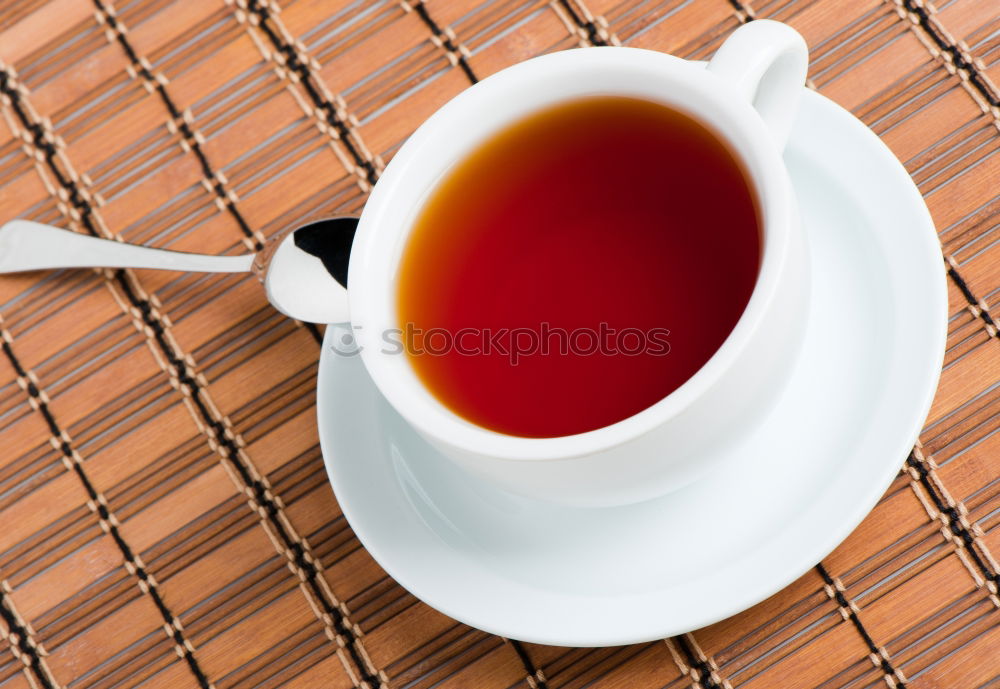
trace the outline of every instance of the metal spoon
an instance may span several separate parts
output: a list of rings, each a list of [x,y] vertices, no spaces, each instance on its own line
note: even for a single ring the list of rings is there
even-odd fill
[[[319,323],[334,323],[348,321],[346,292],[347,268],[351,246],[358,221],[350,216],[315,221],[286,231],[274,237],[260,253],[237,256],[213,256],[146,247],[95,237],[26,220],[13,220],[0,227],[0,274],[46,269],[79,268],[132,268],[174,270],[188,272],[255,273],[262,282],[269,301],[281,312],[300,321]]]

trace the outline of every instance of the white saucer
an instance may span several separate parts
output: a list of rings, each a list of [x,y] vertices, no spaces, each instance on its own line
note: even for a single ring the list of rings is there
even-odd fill
[[[618,645],[669,636],[707,625],[751,606],[794,580],[838,545],[875,504],[901,466],[929,410],[944,352],[947,309],[944,268],[934,227],[922,199],[903,167],[873,133],[846,111],[811,90],[806,94],[786,157],[802,207],[814,282],[806,341],[789,387],[764,423],[739,450],[739,461],[683,490],[643,504],[607,509],[567,508],[510,495],[461,472],[416,436],[374,388],[359,359],[333,355],[328,344],[336,329],[329,327],[320,363],[318,387],[319,432],[328,473],[342,509],[363,544],[386,571],[421,600],[464,623],[511,638],[556,645]]]

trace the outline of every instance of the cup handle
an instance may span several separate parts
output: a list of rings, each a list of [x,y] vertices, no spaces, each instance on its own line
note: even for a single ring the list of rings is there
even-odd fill
[[[770,20],[754,20],[738,28],[723,44],[711,59],[708,68],[734,85],[740,95],[750,101],[768,127],[779,150],[784,148],[790,133],[807,73],[808,59],[808,48],[802,36],[788,25]]]

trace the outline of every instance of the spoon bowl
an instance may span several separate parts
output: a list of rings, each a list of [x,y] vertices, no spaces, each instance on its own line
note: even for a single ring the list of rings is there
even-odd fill
[[[279,311],[301,321],[316,323],[337,323],[347,321],[347,269],[351,247],[358,220],[348,216],[315,221],[296,228],[281,237],[258,255],[255,265],[261,264],[260,273],[268,299]]]

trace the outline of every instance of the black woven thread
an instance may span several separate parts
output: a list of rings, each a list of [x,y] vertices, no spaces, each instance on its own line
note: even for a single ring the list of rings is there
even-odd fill
[[[1000,107],[1000,96],[994,92],[985,78],[957,45],[948,41],[927,10],[915,0],[903,0],[903,7],[915,17],[919,25],[930,38],[937,48],[947,55],[956,68],[966,73],[968,82],[992,107]],[[980,316],[985,323],[996,328],[997,324],[990,315],[979,307],[979,303],[966,282],[954,267],[949,266],[948,274],[958,287],[970,305],[975,306],[980,312]]]
[[[28,631],[19,621],[9,604],[6,595],[0,590],[0,617],[4,622],[9,632],[9,643],[18,649],[19,653],[27,660],[26,665],[31,671],[40,686],[46,689],[57,689],[41,666],[41,658],[35,647],[30,643]]]
[[[879,667],[886,677],[891,677],[896,686],[905,687],[906,685],[897,674],[890,661],[883,657],[878,647],[842,592],[838,590],[832,577],[823,565],[820,563],[815,566],[824,582],[834,592],[834,600],[841,609],[846,611],[849,619],[861,637],[870,652],[880,659]]]
[[[255,251],[259,251],[264,247],[255,237],[247,222],[231,200],[213,170],[207,157],[189,125],[183,119],[183,114],[173,101],[166,89],[141,62],[137,54],[126,38],[124,31],[116,16],[108,12],[100,0],[94,0],[94,5],[115,34],[118,43],[122,48],[132,66],[141,77],[153,86],[192,151],[198,160],[204,175],[211,185],[217,197],[222,200],[225,207],[246,237],[252,240]]]
[[[601,37],[599,29],[596,24],[592,21],[587,20],[574,8],[569,0],[559,0],[559,3],[569,15],[572,21],[580,28],[586,32],[588,42],[594,46],[605,46],[609,45],[607,41]]]
[[[420,0],[411,7],[428,27],[432,34],[440,40],[445,50],[456,56],[458,65],[473,85],[478,83],[478,79],[464,55],[430,15],[423,1],[424,0]]]
[[[971,61],[967,59],[961,49],[956,45],[948,41],[932,18],[929,12],[915,0],[903,0],[903,7],[915,16],[920,26],[928,35],[938,48],[949,56],[954,65],[967,73],[969,82],[993,107],[1000,107],[1000,97],[993,92],[985,78]]]
[[[377,181],[378,175],[373,163],[363,157],[352,139],[351,133],[346,123],[337,115],[335,105],[325,98],[313,81],[313,76],[307,65],[301,61],[294,46],[285,41],[278,31],[271,24],[271,16],[267,8],[257,0],[248,0],[247,9],[258,18],[258,25],[277,50],[283,55],[286,67],[296,74],[313,104],[323,115],[326,120],[337,132],[342,143],[357,166],[363,169],[365,178],[372,186]]]
[[[352,139],[350,130],[345,122],[337,115],[335,106],[326,98],[313,82],[313,76],[307,65],[301,61],[295,48],[284,40],[280,34],[270,23],[271,18],[267,9],[257,0],[249,0],[246,8],[258,18],[260,27],[269,40],[284,57],[286,66],[295,73],[313,104],[337,133],[340,140],[356,165],[363,170],[366,181],[373,185],[377,182],[378,174],[372,162],[364,158]],[[322,344],[322,336],[314,323],[305,325],[317,343]]]
[[[189,390],[191,400],[206,426],[211,429],[213,437],[224,451],[224,456],[238,473],[243,483],[252,490],[255,501],[262,507],[272,527],[286,548],[292,553],[294,563],[304,573],[305,581],[333,622],[335,631],[345,639],[347,649],[363,679],[369,686],[374,687],[380,684],[378,678],[368,671],[358,647],[359,641],[353,630],[347,625],[341,610],[328,599],[318,581],[318,569],[307,559],[303,546],[290,535],[279,516],[280,511],[264,484],[253,476],[250,470],[240,458],[238,448],[233,440],[227,433],[223,424],[214,418],[202,397],[203,390],[195,379],[189,373],[185,362],[177,356],[167,339],[165,329],[161,321],[153,315],[151,304],[134,293],[130,284],[125,280],[123,271],[116,271],[122,277],[119,284],[129,302],[139,310],[144,324],[148,326],[153,334],[154,340],[176,375],[179,383]]]
[[[742,22],[747,23],[754,20],[753,12],[751,8],[743,3],[741,0],[728,0],[730,5],[739,13],[742,15]]]
[[[140,309],[144,321],[153,331],[156,342],[178,377],[178,381],[188,389],[197,411],[245,485],[250,488],[257,503],[263,508],[273,529],[293,557],[294,564],[303,572],[306,584],[316,597],[323,610],[333,621],[334,629],[343,640],[347,651],[363,682],[372,687],[380,686],[381,682],[375,674],[370,672],[360,649],[360,639],[346,623],[342,610],[329,600],[318,581],[318,570],[306,557],[302,545],[293,539],[278,516],[280,512],[263,483],[253,477],[251,471],[240,458],[238,448],[221,423],[214,419],[201,397],[201,387],[187,372],[186,364],[177,358],[165,337],[162,326],[152,315],[149,303],[138,298],[127,285],[122,288],[131,303]],[[285,56],[286,66],[297,74],[310,98],[340,135],[341,140],[356,163],[365,170],[366,178],[373,185],[377,180],[377,174],[371,162],[364,159],[352,142],[346,124],[339,119],[333,106],[312,82],[312,76],[307,66],[299,59],[294,47],[284,41],[271,24],[270,13],[256,0],[248,0],[247,9],[257,16],[259,26],[278,51]],[[314,325],[310,331],[319,343],[323,340]]]
[[[263,247],[234,203],[232,203],[215,174],[207,157],[189,125],[182,118],[183,114],[173,101],[165,87],[156,80],[151,72],[141,63],[137,53],[128,41],[117,18],[106,11],[100,0],[94,0],[95,5],[102,14],[110,27],[115,30],[117,41],[124,51],[132,66],[141,77],[153,85],[161,100],[176,123],[180,132],[198,160],[203,173],[210,182],[217,196],[222,199],[227,210],[231,214],[246,237],[253,240],[254,249],[259,252]],[[309,323],[305,326],[317,343],[322,343],[322,335],[314,324]]]
[[[947,271],[949,276],[956,285],[970,306],[975,307],[979,317],[982,321],[996,330],[998,326],[996,322],[989,312],[981,307],[978,300],[965,280],[953,266],[949,265]]]
[[[992,107],[1000,107],[1000,98],[990,87],[985,78],[957,45],[948,41],[928,11],[915,0],[903,0],[903,7],[916,18],[919,25],[930,38],[937,48],[947,55],[956,68],[966,73],[968,82]],[[996,328],[997,324],[987,312],[979,307],[979,303],[966,282],[954,267],[949,266],[948,274],[958,287],[970,305],[975,306],[980,312],[980,316],[985,323]]]
[[[912,451],[907,459],[906,464],[917,473],[918,481],[930,497],[937,510],[948,519],[948,527],[952,534],[961,541],[974,563],[986,580],[994,583],[1000,591],[1000,573],[994,572],[975,547],[974,537],[962,523],[961,516],[957,508],[948,505],[930,478],[930,472],[925,463],[918,460]]]
[[[538,672],[538,670],[521,642],[513,639],[507,639],[518,657],[525,671],[533,680],[537,689],[548,689],[547,683]]]
[[[688,665],[698,673],[697,681],[699,686],[703,689],[723,689],[722,685],[716,682],[712,676],[712,669],[706,661],[700,659],[684,636],[678,636],[673,639],[683,655]]]
[[[182,656],[202,689],[209,689],[211,685],[187,645],[182,632],[173,625],[175,618],[155,587],[149,585],[149,576],[144,567],[139,565],[132,549],[122,536],[117,526],[112,523],[107,507],[99,502],[99,495],[80,463],[75,461],[72,447],[64,440],[62,431],[36,385],[28,379],[27,374],[9,343],[5,339],[1,344],[4,353],[19,377],[27,381],[27,392],[37,406],[53,436],[60,439],[59,449],[72,467],[89,498],[96,508],[109,533],[125,559],[135,570],[136,578],[147,584],[146,593],[150,596],[165,622],[172,639],[181,650]],[[4,605],[0,605],[0,611],[12,632],[19,637],[18,647],[29,655],[29,664],[45,687],[52,687],[45,674],[40,671],[40,661],[35,650],[28,645],[26,632],[16,621]]]
[[[271,43],[284,57],[286,67],[295,73],[310,99],[326,121],[335,129],[342,143],[356,165],[363,170],[366,181],[373,185],[378,181],[378,174],[372,162],[363,157],[358,146],[354,143],[350,130],[345,122],[338,116],[334,104],[324,97],[321,91],[313,81],[313,76],[308,66],[300,58],[295,48],[284,39],[281,34],[271,23],[272,18],[266,6],[262,5],[259,0],[248,0],[247,9],[258,18],[258,25]],[[446,50],[456,55],[458,64],[472,84],[477,83],[478,79],[468,62],[451,40],[429,14],[421,1],[414,6],[414,10],[435,36],[439,38]],[[314,324],[305,325],[317,343],[322,343],[322,335]]]
[[[381,685],[379,678],[369,670],[360,650],[360,640],[346,623],[342,611],[328,599],[318,581],[318,572],[315,566],[305,558],[305,553],[300,543],[294,541],[278,517],[279,510],[262,483],[255,478],[239,458],[237,445],[226,435],[223,425],[212,418],[200,397],[200,389],[195,381],[186,376],[184,362],[174,366],[180,376],[185,376],[181,381],[192,393],[192,400],[230,462],[239,474],[242,480],[253,492],[255,499],[265,511],[272,526],[284,545],[293,554],[294,562],[306,576],[306,583],[334,624],[334,628],[345,642],[345,646],[363,682],[373,687]],[[286,67],[296,73],[308,96],[338,134],[342,143],[356,164],[364,170],[366,180],[373,185],[377,180],[377,173],[373,164],[362,156],[352,140],[350,130],[337,114],[334,105],[325,98],[313,82],[313,77],[307,65],[300,60],[294,46],[286,42],[272,25],[269,11],[257,0],[249,0],[246,8],[258,18],[258,25],[273,45],[284,57]],[[314,325],[310,330],[317,342],[323,341],[317,329]],[[163,352],[170,360],[175,358],[169,348]]]
[[[985,78],[957,45],[948,41],[928,11],[914,0],[903,0],[903,7],[916,18],[919,25],[941,51],[948,55],[956,68],[966,73],[968,82],[992,107],[1000,107],[1000,97],[993,92]],[[930,478],[928,468],[911,453],[907,459],[907,465],[917,472],[918,480],[935,505],[936,509],[948,519],[948,526],[952,534],[960,539],[970,557],[985,579],[993,582],[1000,590],[1000,573],[994,572],[975,547],[974,537],[962,523],[960,514],[957,509],[947,504]],[[947,273],[958,288],[969,305],[975,308],[981,320],[996,331],[998,322],[983,308],[966,281],[954,266],[948,265]]]

